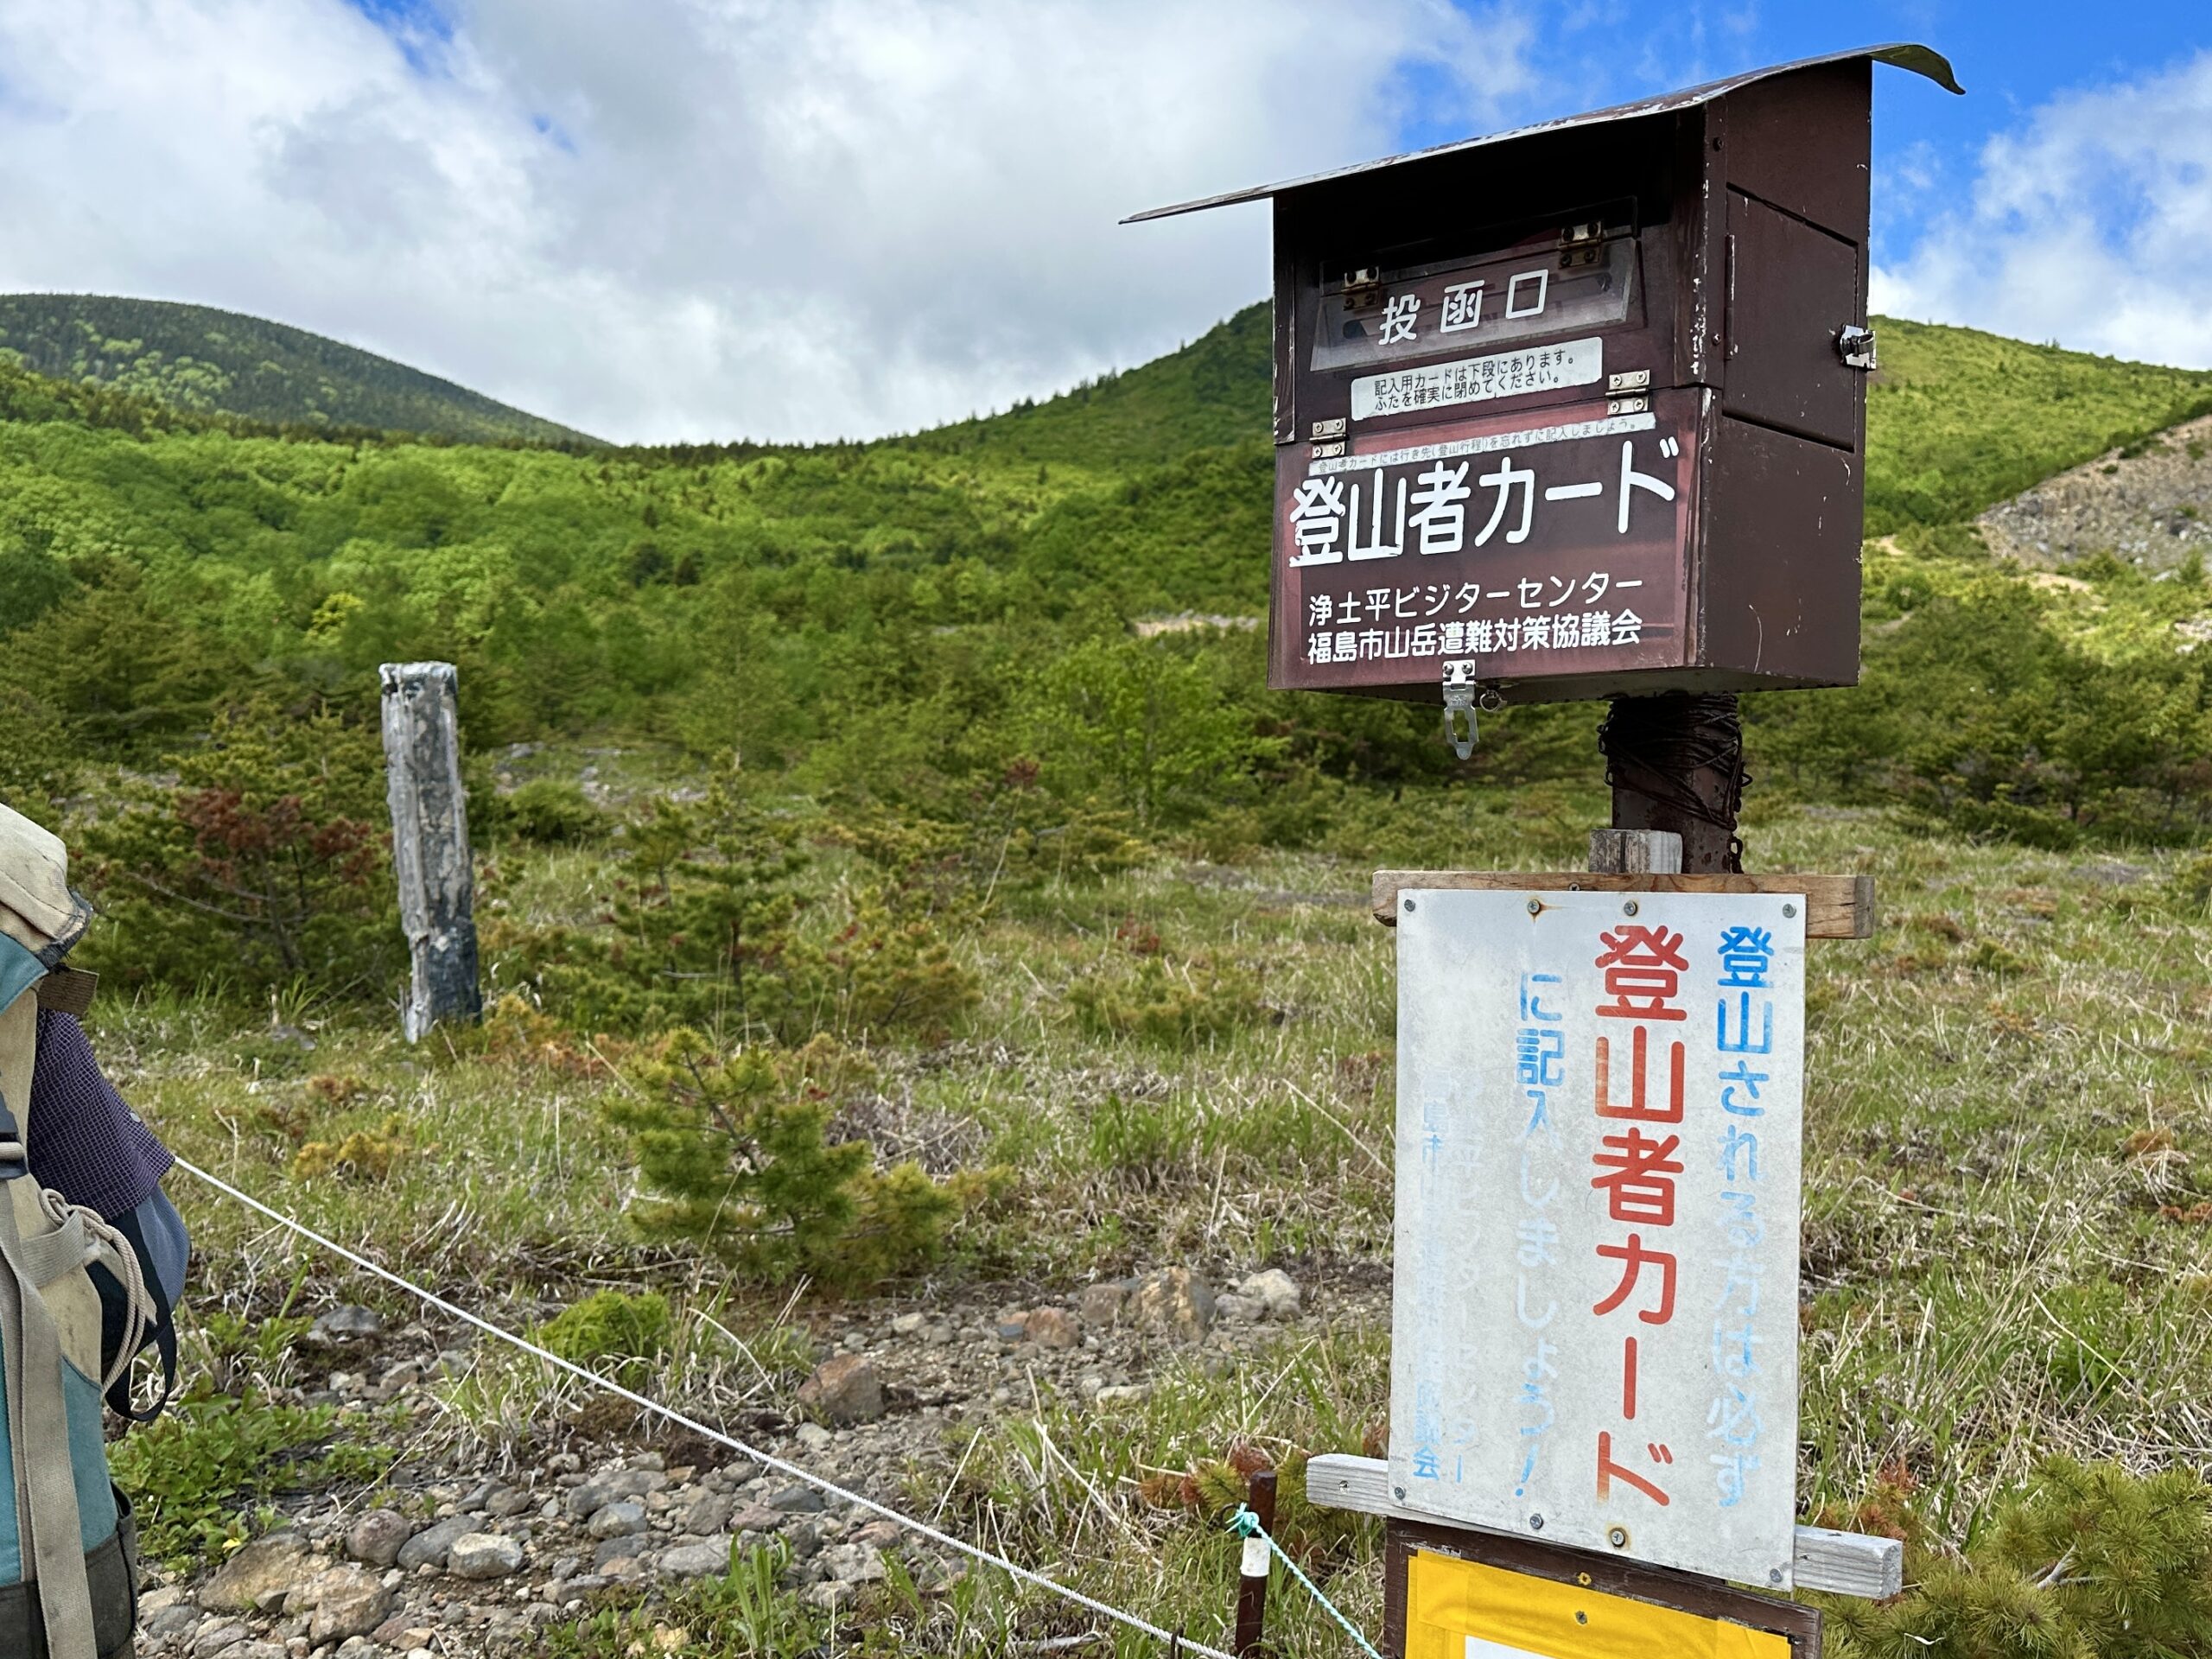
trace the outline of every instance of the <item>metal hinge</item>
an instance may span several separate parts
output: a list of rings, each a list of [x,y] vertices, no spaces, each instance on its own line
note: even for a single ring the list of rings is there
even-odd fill
[[[1847,366],[1864,372],[1874,371],[1878,367],[1875,331],[1870,327],[1855,325],[1845,325],[1836,334],[1836,348],[1842,361]]]
[[[1602,219],[1573,224],[1562,231],[1560,244],[1559,266],[1562,270],[1598,264],[1602,256],[1605,229]]]
[[[1348,310],[1369,309],[1382,303],[1384,284],[1381,267],[1370,266],[1352,269],[1344,279],[1344,299]]]
[[[1503,706],[1503,698],[1495,688],[1484,688],[1478,679],[1478,664],[1473,658],[1444,662],[1441,673],[1445,734],[1457,758],[1462,760],[1471,758],[1478,741],[1477,710],[1493,710]]]

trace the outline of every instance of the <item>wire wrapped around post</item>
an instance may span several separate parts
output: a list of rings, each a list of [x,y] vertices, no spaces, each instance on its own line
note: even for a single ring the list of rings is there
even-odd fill
[[[1614,698],[1598,734],[1613,795],[1613,824],[1616,829],[1672,830],[1683,837],[1682,870],[1690,874],[1740,873],[1743,843],[1735,831],[1744,790],[1751,781],[1743,766],[1741,723],[1735,694],[1672,694]]]

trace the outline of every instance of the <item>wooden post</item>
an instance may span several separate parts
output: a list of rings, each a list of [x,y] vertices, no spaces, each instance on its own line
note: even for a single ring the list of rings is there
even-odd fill
[[[1240,1577],[1233,1651],[1241,1659],[1260,1653],[1272,1552],[1262,1540],[1256,1537],[1246,1540]],[[1249,1476],[1247,1506],[1258,1519],[1261,1528],[1271,1535],[1274,1525],[1277,1479],[1274,1471],[1262,1470]]]
[[[1741,844],[1735,830],[1745,778],[1741,763],[1741,725],[1734,694],[1673,694],[1615,697],[1599,734],[1612,792],[1613,823],[1618,830],[1669,831],[1681,837],[1680,874],[1704,874],[1740,872]]]
[[[409,1042],[418,1041],[440,1020],[474,1020],[481,1013],[477,938],[473,916],[473,871],[460,766],[455,669],[448,663],[382,664],[382,733],[387,763],[387,791],[393,831],[393,860],[404,929],[410,954],[411,983],[403,1010],[403,1030]]]

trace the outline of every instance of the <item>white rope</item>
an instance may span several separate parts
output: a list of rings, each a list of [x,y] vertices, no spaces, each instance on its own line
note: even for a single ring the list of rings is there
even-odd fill
[[[1013,1576],[1199,1659],[1235,1659],[1232,1656],[1152,1624],[854,1491],[718,1430],[564,1358],[460,1306],[285,1215],[180,1157],[176,1166],[270,1220],[442,1312],[590,1385],[851,1504],[863,1508],[907,1529]]]

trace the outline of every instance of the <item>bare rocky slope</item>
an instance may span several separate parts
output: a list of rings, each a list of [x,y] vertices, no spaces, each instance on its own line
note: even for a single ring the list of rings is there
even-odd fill
[[[2044,568],[2061,567],[2104,553],[2154,569],[2170,569],[2212,550],[2212,416],[2196,419],[2051,477],[2022,493],[1986,510],[1977,521],[1991,549],[2001,556]]]

